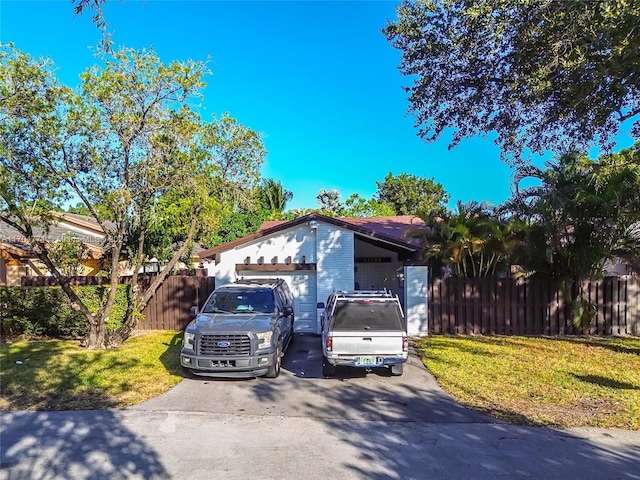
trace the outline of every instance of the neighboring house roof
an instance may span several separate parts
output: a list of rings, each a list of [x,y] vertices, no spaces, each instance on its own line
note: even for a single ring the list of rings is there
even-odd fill
[[[48,231],[41,229],[34,230],[36,237],[46,239],[54,242],[62,239],[65,234],[72,233],[88,246],[96,258],[104,253],[103,243],[105,235],[101,227],[93,217],[62,212],[53,212],[54,216],[59,217],[59,222],[49,226]],[[24,258],[31,258],[35,257],[27,238],[20,232],[4,222],[0,221],[0,250],[4,250],[14,255]],[[199,243],[193,245],[192,256],[200,258],[198,254],[203,248]],[[112,223],[107,223],[107,228],[112,228]]]
[[[105,236],[101,228],[92,217],[74,214],[55,212],[55,216],[59,218],[59,222],[51,224],[47,230],[40,228],[33,230],[36,237],[53,241],[61,240],[65,234],[72,233],[76,235],[79,239],[87,245],[95,256],[99,256],[103,251],[102,243]],[[0,248],[22,257],[33,257],[32,249],[27,238],[20,232],[6,223],[0,221]]]
[[[316,213],[312,213],[290,221],[269,221],[262,224],[256,233],[232,241],[200,252],[200,257],[204,259],[215,259],[218,254],[244,244],[314,220],[327,223],[350,230],[362,237],[374,243],[383,244],[394,250],[416,251],[421,247],[420,240],[406,235],[413,229],[423,227],[424,223],[420,218],[413,216],[399,216],[360,218],[335,218]]]

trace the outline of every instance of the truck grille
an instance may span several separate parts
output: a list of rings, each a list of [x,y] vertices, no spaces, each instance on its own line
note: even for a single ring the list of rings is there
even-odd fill
[[[250,355],[251,351],[251,338],[247,335],[203,335],[200,337],[199,350],[201,355]]]

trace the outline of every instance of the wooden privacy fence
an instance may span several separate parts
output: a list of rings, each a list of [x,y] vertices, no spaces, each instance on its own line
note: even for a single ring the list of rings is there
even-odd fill
[[[429,333],[466,334],[545,335],[567,335],[580,334],[603,335],[640,335],[640,279],[633,277],[607,277],[603,279],[586,281],[580,287],[585,298],[596,306],[596,316],[590,328],[583,331],[574,326],[559,284],[556,280],[545,277],[532,277],[527,279],[461,278],[433,279],[429,285],[428,299]]]
[[[190,314],[190,308],[195,305],[201,306],[208,296],[213,291],[215,282],[213,277],[191,276],[169,276],[155,294],[143,312],[145,320],[138,323],[137,330],[182,330],[193,318]]]

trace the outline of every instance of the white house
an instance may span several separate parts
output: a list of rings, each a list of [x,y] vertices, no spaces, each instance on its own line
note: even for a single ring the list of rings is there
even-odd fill
[[[409,216],[362,218],[333,218],[314,213],[289,221],[265,222],[256,233],[199,253],[218,285],[232,282],[241,277],[280,277],[287,281],[295,297],[295,332],[319,333],[318,303],[325,301],[329,294],[336,290],[373,289],[388,289],[399,295],[404,304],[409,335],[427,334],[427,268],[421,264],[421,244],[406,234],[424,225],[420,218]]]

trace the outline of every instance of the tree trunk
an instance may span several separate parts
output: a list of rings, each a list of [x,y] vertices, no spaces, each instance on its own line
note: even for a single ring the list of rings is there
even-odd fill
[[[102,349],[107,346],[106,339],[106,322],[101,319],[97,319],[90,322],[89,321],[87,334],[85,339],[86,343],[86,347],[90,349]]]
[[[197,208],[192,214],[190,228],[187,237],[180,248],[174,254],[172,258],[162,271],[154,279],[152,283],[146,291],[142,291],[136,280],[132,286],[132,294],[127,307],[125,318],[121,327],[114,331],[109,333],[107,340],[109,346],[114,347],[122,345],[130,336],[134,330],[143,311],[155,293],[165,280],[186,250],[187,246],[192,240],[196,230],[197,224],[197,220],[200,208]],[[133,279],[137,279],[135,272]]]
[[[122,326],[114,331],[108,333],[106,341],[109,347],[118,347],[122,345],[131,335],[135,328],[137,324],[137,320],[139,313],[135,310],[125,321]]]

